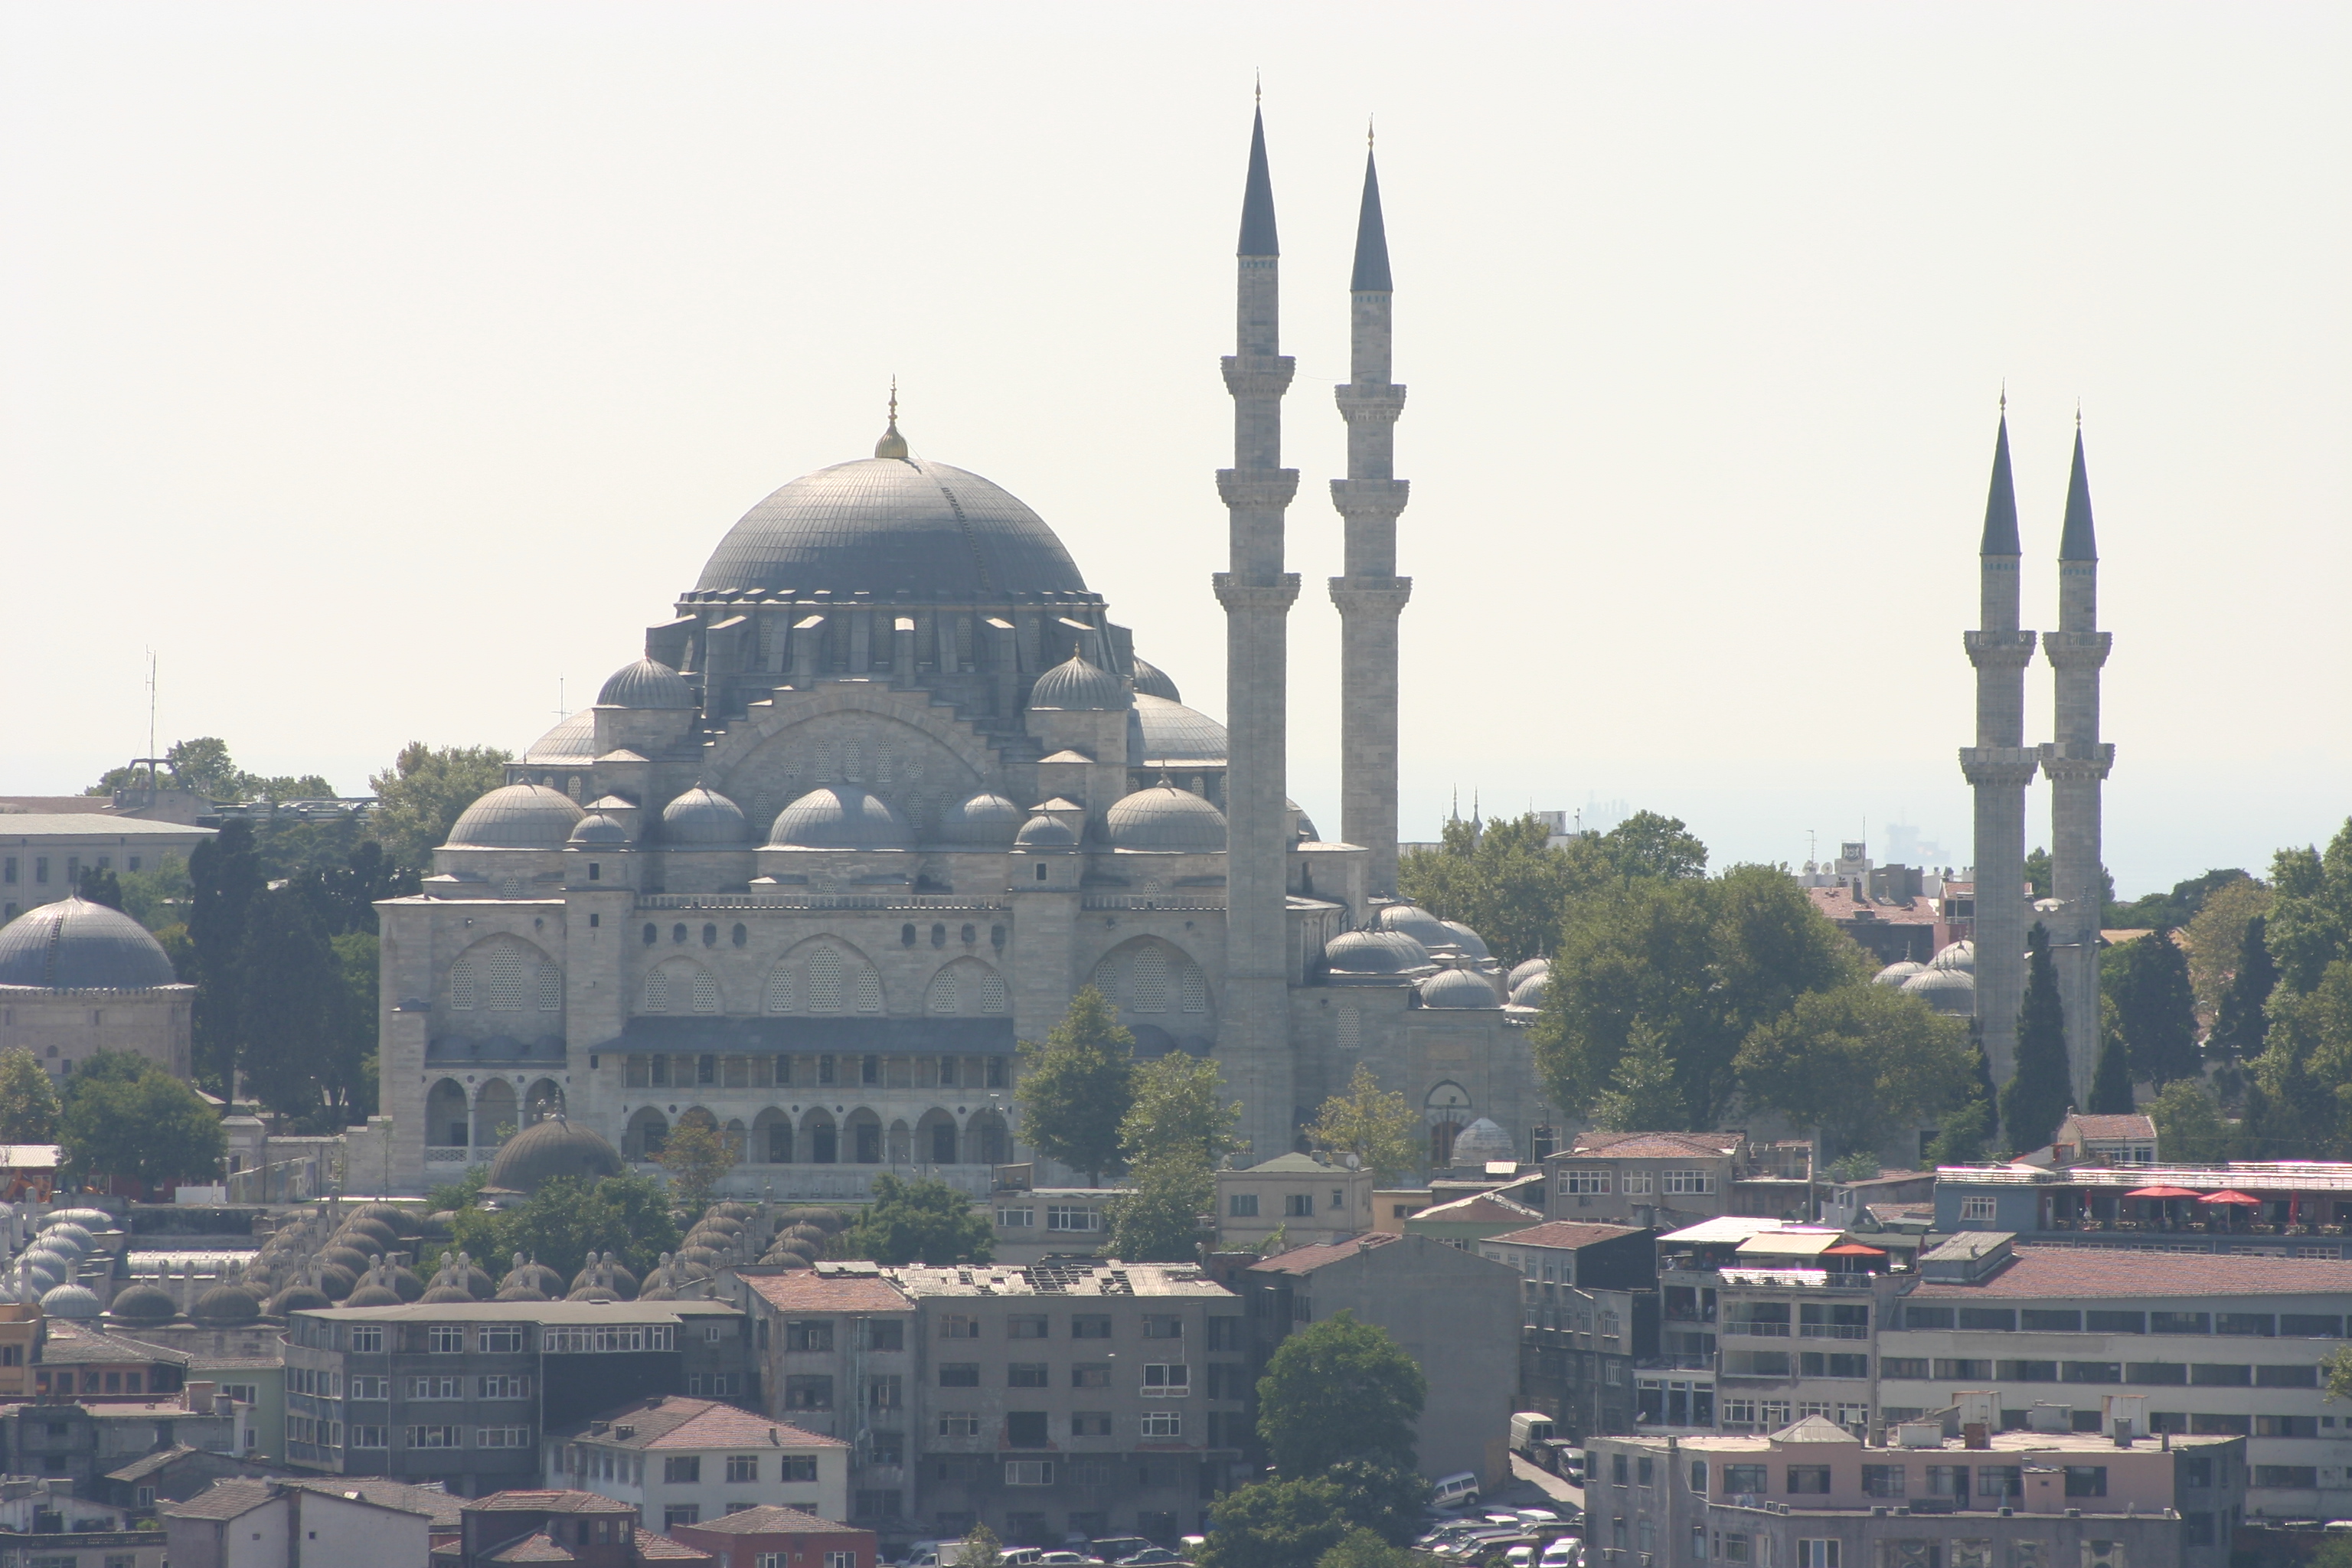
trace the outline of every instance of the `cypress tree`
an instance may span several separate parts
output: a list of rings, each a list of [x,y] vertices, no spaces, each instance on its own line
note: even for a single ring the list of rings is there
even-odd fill
[[[2071,1101],[2071,1070],[2065,1038],[2063,1005],[2045,927],[2038,921],[2028,934],[2029,974],[2018,1021],[2018,1041],[2014,1077],[2001,1093],[2001,1121],[2021,1154],[2047,1143],[2066,1113]]]
[[[2248,921],[2234,975],[2220,1004],[2208,1047],[2225,1058],[2248,1059],[2262,1053],[2266,1045],[2267,1023],[2266,1004],[2280,977],[2265,940],[2266,917],[2258,914]]]
[[[2100,1052],[2087,1110],[2095,1114],[2128,1114],[2134,1110],[2131,1074],[2127,1061],[2127,1047],[2119,1026],[2119,1010],[2112,997],[2101,995],[2102,1022]]]
[[[242,1034],[243,958],[253,901],[265,890],[266,880],[248,821],[233,819],[213,838],[195,847],[187,863],[193,898],[186,929],[195,961],[194,981],[199,987],[192,1015],[194,1075],[200,1086],[226,1099],[233,1095],[236,1055]]]
[[[2103,991],[2116,1005],[2120,1033],[2126,1047],[2129,1079],[2156,1084],[2200,1076],[2194,991],[2186,955],[2168,928],[2159,927],[2147,936],[2110,951],[2110,963],[2103,963]]]

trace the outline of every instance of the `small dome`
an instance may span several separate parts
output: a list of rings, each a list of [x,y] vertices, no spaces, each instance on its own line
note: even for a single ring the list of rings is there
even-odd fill
[[[940,815],[936,837],[941,844],[965,847],[1002,850],[1011,846],[1024,823],[1025,815],[1013,802],[1002,795],[983,791],[944,809]]]
[[[588,814],[572,828],[568,842],[576,846],[625,847],[629,842],[627,832],[618,821],[600,812]]]
[[[1510,1005],[1517,1007],[1539,1008],[1543,1005],[1549,991],[1549,972],[1538,972],[1515,985],[1510,992]]]
[[[904,819],[887,802],[851,784],[822,786],[792,802],[775,818],[770,835],[771,847],[856,850],[900,850],[913,847],[913,837]]]
[[[43,1312],[51,1317],[79,1320],[94,1320],[101,1314],[101,1304],[95,1293],[78,1284],[66,1282],[45,1292],[41,1299]]]
[[[150,1323],[165,1321],[178,1315],[177,1304],[169,1293],[154,1285],[135,1284],[117,1293],[112,1299],[109,1310],[110,1315],[120,1320]]]
[[[53,1240],[70,1239],[76,1250],[86,1255],[95,1246],[95,1239],[89,1230],[76,1222],[68,1221],[46,1226],[39,1233],[40,1239],[45,1242]]]
[[[1492,984],[1478,973],[1465,970],[1444,970],[1422,982],[1419,989],[1423,1005],[1432,1008],[1454,1009],[1498,1008],[1501,1005]]]
[[[36,1230],[46,1230],[60,1224],[77,1224],[94,1233],[120,1228],[120,1221],[107,1211],[87,1207],[75,1207],[53,1211],[40,1222]]]
[[[1900,988],[1904,994],[1918,997],[1938,1013],[1955,1016],[1971,1016],[1975,1011],[1975,982],[1971,972],[1957,969],[1938,969],[1932,967],[1905,981]]]
[[[642,658],[615,671],[604,684],[598,696],[598,706],[644,710],[685,710],[696,707],[691,687],[676,669],[649,658]]]
[[[1548,973],[1551,963],[1548,957],[1538,956],[1526,960],[1512,968],[1508,975],[1508,984],[1515,988],[1534,975]]]
[[[267,1309],[268,1315],[282,1318],[294,1311],[327,1310],[333,1305],[324,1294],[306,1283],[296,1283],[287,1287],[271,1299]]]
[[[334,1245],[321,1249],[317,1256],[321,1264],[343,1268],[357,1276],[363,1274],[373,1266],[373,1259],[368,1254],[350,1246]]]
[[[1937,970],[1964,972],[1973,975],[1976,963],[1973,941],[1964,940],[1948,945],[1935,955],[1927,967]]]
[[[545,1181],[559,1176],[592,1181],[622,1173],[620,1152],[602,1135],[586,1126],[553,1117],[527,1127],[508,1140],[494,1158],[486,1185],[527,1194],[535,1193]]]
[[[1903,961],[1885,966],[1873,976],[1873,983],[1884,986],[1899,987],[1914,976],[1927,972],[1927,965],[1912,961]]]
[[[1516,1151],[1511,1136],[1492,1120],[1482,1117],[1474,1121],[1456,1136],[1453,1147],[1453,1163],[1458,1167],[1516,1160]]]
[[[1177,686],[1166,673],[1139,657],[1132,659],[1132,676],[1136,693],[1147,694],[1171,703],[1181,703],[1181,697]]]
[[[318,1289],[332,1301],[340,1301],[347,1298],[359,1285],[359,1278],[353,1271],[336,1264],[318,1264],[316,1268]]]
[[[470,1292],[461,1285],[445,1277],[436,1276],[438,1281],[426,1289],[420,1299],[421,1304],[455,1304],[468,1303],[474,1300]]]
[[[1433,951],[1453,948],[1457,940],[1456,933],[1424,909],[1412,903],[1392,903],[1380,908],[1375,918],[1379,929],[1399,931],[1412,938]]]
[[[387,1286],[373,1282],[362,1283],[346,1298],[343,1305],[348,1308],[361,1308],[401,1305],[401,1300],[397,1293]]]
[[[1223,813],[1202,797],[1171,784],[1160,784],[1129,795],[1113,805],[1105,816],[1105,836],[1115,848],[1138,851],[1217,853],[1226,848],[1226,821]]]
[[[1295,843],[1321,842],[1321,837],[1315,824],[1296,801],[1286,799],[1286,807],[1294,816],[1296,824]]]
[[[377,1218],[354,1215],[345,1220],[335,1234],[340,1237],[350,1238],[357,1246],[359,1237],[365,1236],[378,1251],[392,1247],[399,1240],[398,1233],[389,1222]]]
[[[1081,654],[1074,654],[1069,659],[1045,671],[1034,684],[1027,706],[1033,710],[1116,711],[1129,708],[1129,694],[1119,678],[1092,664]]]
[[[137,921],[114,909],[76,896],[33,907],[0,929],[0,986],[37,987],[55,991],[92,990],[135,991],[179,984],[171,961],[160,944]]]
[[[1229,736],[1225,728],[1209,716],[1172,700],[1139,690],[1135,695],[1128,728],[1129,762],[1130,766],[1166,765],[1173,768],[1204,764],[1223,767],[1230,754]]]
[[[743,844],[749,837],[749,827],[741,809],[725,796],[699,784],[672,800],[661,812],[661,841],[675,847],[731,847]]]
[[[1023,826],[1014,840],[1018,847],[1034,849],[1076,848],[1079,840],[1073,830],[1055,817],[1041,814],[1032,817]]]
[[[1491,955],[1482,938],[1470,927],[1462,922],[1447,921],[1439,922],[1454,934],[1455,943],[1465,955],[1476,960],[1488,959]]]
[[[506,1281],[502,1282],[494,1299],[499,1302],[530,1301],[542,1302],[551,1299],[533,1280],[510,1274]]]
[[[253,1321],[260,1316],[259,1305],[250,1293],[232,1286],[217,1285],[205,1291],[195,1302],[189,1316],[202,1322],[217,1323],[237,1323]]]
[[[362,1205],[352,1212],[352,1219],[377,1221],[390,1227],[396,1236],[414,1236],[418,1228],[416,1216],[395,1205],[378,1202]]]
[[[1325,945],[1327,966],[1335,973],[1360,975],[1407,975],[1426,968],[1432,962],[1428,952],[1417,942],[1401,932],[1380,931],[1356,931],[1340,933]]]
[[[477,799],[458,818],[446,843],[452,847],[561,849],[583,814],[564,794],[541,784],[526,783],[505,785]]]

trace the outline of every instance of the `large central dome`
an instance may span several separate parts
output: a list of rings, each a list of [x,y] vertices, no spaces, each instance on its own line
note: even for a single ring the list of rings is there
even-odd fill
[[[903,592],[920,603],[1003,602],[1087,592],[1082,575],[1059,540],[1034,510],[985,479],[950,466],[909,458],[877,458],[841,463],[794,480],[769,495],[733,526],[707,563],[696,588],[701,593],[790,592],[798,598],[821,590],[845,596],[862,591],[885,598]]]

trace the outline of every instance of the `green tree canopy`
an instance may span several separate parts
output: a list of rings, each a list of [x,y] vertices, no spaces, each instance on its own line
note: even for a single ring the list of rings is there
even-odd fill
[[[2236,1157],[2236,1135],[2211,1093],[2196,1081],[2182,1079],[2165,1086],[2147,1109],[2156,1129],[2159,1154],[2167,1163],[2184,1164],[2219,1163]]]
[[[737,1163],[740,1152],[719,1129],[712,1114],[697,1107],[682,1115],[653,1158],[668,1177],[674,1203],[690,1214],[700,1215],[708,1206],[718,1184]]]
[[[1341,1510],[1341,1490],[1335,1483],[1318,1478],[1260,1481],[1224,1495],[1211,1508],[1211,1530],[1196,1558],[1198,1568],[1299,1568],[1300,1564],[1314,1563],[1342,1539],[1349,1528]]]
[[[1140,1159],[1131,1167],[1125,1189],[1106,1205],[1110,1226],[1101,1255],[1130,1261],[1195,1261],[1202,1235],[1201,1216],[1213,1212],[1215,1194],[1213,1169],[1192,1148],[1182,1148]]]
[[[1258,1433],[1280,1475],[1292,1479],[1318,1476],[1343,1460],[1363,1460],[1402,1471],[1414,1468],[1415,1427],[1426,1397],[1426,1381],[1421,1369],[1383,1330],[1343,1310],[1286,1336],[1271,1358],[1256,1389],[1259,1403]]]
[[[92,867],[83,872],[75,889],[76,894],[83,900],[119,910],[124,910],[124,892],[120,879],[111,868]]]
[[[193,1089],[163,1068],[132,1055],[100,1051],[87,1058],[67,1089],[58,1137],[70,1172],[78,1180],[103,1176],[135,1179],[152,1188],[184,1182],[208,1183],[217,1176],[227,1145],[218,1115]]]
[[[933,1265],[986,1261],[992,1256],[992,1228],[988,1219],[966,1195],[935,1178],[907,1182],[886,1172],[873,1178],[873,1200],[840,1238],[846,1254],[893,1266],[919,1262]]]
[[[589,1182],[569,1177],[549,1179],[520,1206],[497,1214],[473,1207],[457,1209],[452,1227],[456,1247],[493,1264],[520,1251],[568,1278],[579,1272],[590,1253],[612,1252],[640,1277],[658,1263],[661,1253],[677,1248],[678,1233],[669,1215],[671,1196],[663,1184],[649,1177],[626,1173]]]
[[[284,775],[270,777],[249,773],[236,764],[226,742],[217,737],[199,737],[173,743],[165,752],[168,786],[191,791],[210,801],[236,802],[258,797],[278,800],[333,797],[338,792],[319,775]],[[121,788],[143,788],[149,776],[147,768],[125,765],[110,770],[84,793],[92,795],[107,795]]]
[[[186,922],[192,891],[186,859],[169,854],[157,857],[153,864],[141,870],[123,873],[120,881],[122,901],[121,908],[153,932]]]
[[[2045,927],[2038,921],[2028,933],[2029,964],[2025,994],[2020,1009],[2014,1076],[2000,1096],[2000,1117],[2009,1136],[2025,1152],[2048,1143],[2072,1102],[2072,1081],[2062,1002]]]
[[[2108,903],[2101,923],[2111,929],[2176,928],[2189,925],[2216,893],[2233,885],[2252,880],[2244,868],[2212,868],[2198,877],[2176,883],[2169,892],[2152,893],[2127,903]]]
[[[2191,979],[2200,1012],[2209,1018],[2217,1013],[2240,967],[2250,921],[2267,913],[2273,900],[2273,890],[2264,883],[2248,877],[2219,887],[2209,896],[2184,931]],[[2264,963],[2270,963],[2266,948],[2263,951]]]
[[[1614,872],[1622,879],[1652,878],[1666,879],[1696,879],[1704,876],[1708,858],[1707,847],[1677,818],[1642,809],[1595,839],[1603,858]]]
[[[2103,993],[2100,996],[2101,1025],[2099,1051],[2086,1111],[2096,1114],[2130,1114],[2134,1110],[2133,1079],[2127,1058],[2127,1049],[2121,1028],[2120,1011],[2113,995]]]
[[[29,1049],[16,1047],[0,1052],[0,1143],[47,1143],[56,1141],[62,1108],[52,1079]]]
[[[1097,989],[1082,986],[1044,1043],[1020,1042],[1022,1068],[1014,1096],[1023,1111],[1022,1133],[1034,1150],[1099,1182],[1103,1174],[1120,1169],[1123,1124],[1135,1101],[1133,1036],[1118,1025],[1116,1011]]]
[[[1352,1154],[1383,1184],[1418,1171],[1422,1161],[1421,1121],[1402,1094],[1383,1091],[1371,1069],[1360,1061],[1354,1067],[1347,1093],[1327,1099],[1307,1133],[1312,1146],[1338,1155]]]
[[[1802,1126],[1820,1129],[1828,1147],[1842,1151],[1875,1150],[1891,1131],[1961,1108],[1968,1098],[1973,1073],[1967,1026],[1896,990],[1864,981],[1798,996],[1788,1013],[1754,1029],[1737,1058],[1741,1084],[1750,1103],[1780,1112]]]
[[[1421,1560],[1414,1552],[1402,1546],[1393,1545],[1371,1531],[1359,1527],[1350,1530],[1316,1561],[1315,1568],[1414,1568]]]
[[[1541,818],[1530,814],[1478,826],[1456,818],[1443,825],[1441,843],[1434,849],[1409,850],[1399,860],[1399,889],[1402,896],[1442,918],[1470,925],[1507,966],[1552,949],[1565,906],[1609,875],[1610,867],[1588,837],[1558,848],[1549,846],[1549,827]]]
[[[961,1539],[962,1551],[958,1556],[957,1568],[1003,1568],[1003,1557],[999,1540],[984,1523],[975,1522]]]
[[[1223,1100],[1220,1071],[1214,1063],[1173,1050],[1160,1058],[1136,1066],[1131,1076],[1133,1100],[1121,1124],[1121,1152],[1129,1163],[1177,1155],[1211,1168],[1240,1145],[1233,1132],[1241,1113],[1240,1103]]]
[[[352,1107],[345,1097],[359,1077],[359,1059],[372,1047],[374,1021],[372,1009],[362,1025],[349,992],[345,963],[299,894],[289,888],[261,892],[248,904],[247,937],[232,971],[241,977],[239,1066],[245,1089],[272,1111],[295,1119],[305,1131],[323,1131],[347,1125]]]
[[[2161,1084],[2201,1074],[2195,996],[2187,955],[2168,928],[2158,928],[2147,936],[2111,947],[2101,955],[2102,994],[2115,1003],[2117,1030],[2126,1048],[2129,1080]]]
[[[213,838],[196,846],[188,860],[192,891],[187,921],[190,949],[194,958],[194,974],[182,976],[198,986],[193,1012],[194,1076],[205,1088],[226,1099],[231,1094],[239,1044],[244,1032],[244,977],[241,965],[247,944],[252,904],[266,892],[266,878],[255,849],[251,825],[243,819],[232,819]]]
[[[503,784],[510,752],[492,747],[431,747],[422,742],[412,742],[401,750],[391,767],[369,781],[381,804],[368,826],[394,866],[414,870],[430,868],[432,851],[445,843],[458,816],[475,799]]]
[[[1433,1489],[1429,1480],[1412,1471],[1363,1459],[1344,1459],[1328,1468],[1321,1478],[1340,1489],[1340,1514],[1353,1529],[1368,1530],[1388,1544],[1400,1546],[1413,1541],[1423,1531],[1425,1512]]]
[[[2213,1054],[2225,1059],[2247,1059],[2259,1056],[2266,1045],[2268,1021],[2267,1005],[2280,977],[2266,943],[2266,918],[2258,912],[2246,921],[2237,945],[2237,957],[2218,1003],[2216,1016],[2206,1045]]]
[[[1590,1115],[1595,1125],[1604,1131],[1620,1131],[1685,1128],[1688,1121],[1674,1060],[1658,1031],[1638,1016],[1630,1026],[1628,1037],[1608,1084],[1593,1099]]]

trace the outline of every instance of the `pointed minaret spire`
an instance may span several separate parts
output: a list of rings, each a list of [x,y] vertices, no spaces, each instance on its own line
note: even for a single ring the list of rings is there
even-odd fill
[[[2021,550],[2006,419],[2004,392],[1980,543],[1980,629],[1964,634],[1966,651],[1976,670],[1976,743],[1959,752],[1959,761],[1974,796],[1976,1007],[1979,1039],[1995,1083],[2006,1084],[2013,1069],[2018,1010],[2022,999],[2028,903],[2024,868],[2025,789],[2037,769],[2039,753],[2023,741],[2023,669],[2032,658],[2036,633],[2019,627]]]
[[[2105,891],[2103,872],[2103,784],[2112,768],[2115,748],[2100,740],[2101,671],[2111,649],[2112,635],[2097,629],[2097,561],[2079,410],[2059,555],[2060,628],[2044,638],[2044,651],[2055,672],[2054,742],[2041,748],[2041,770],[2052,784],[2052,894],[2062,907],[2045,918],[2058,975],[2076,1105],[2087,1104],[2100,1043],[2099,944]]]
[[[2060,561],[2096,562],[2097,556],[2083,437],[2079,412],[2063,521],[2060,555]]]
[[[1341,616],[1342,839],[1368,850],[1366,891],[1373,898],[1394,897],[1398,872],[1399,616],[1411,593],[1411,580],[1396,575],[1396,521],[1409,497],[1409,484],[1393,477],[1393,437],[1406,390],[1391,382],[1392,285],[1374,155],[1369,145],[1351,280],[1351,381],[1334,389],[1349,434],[1349,477],[1331,483],[1332,502],[1343,517],[1344,575],[1328,580],[1331,597]]]
[[[1290,810],[1286,794],[1286,616],[1298,590],[1298,576],[1284,570],[1285,515],[1297,485],[1297,471],[1282,467],[1281,400],[1296,371],[1279,346],[1278,243],[1261,110],[1254,118],[1238,250],[1236,353],[1223,360],[1223,375],[1234,405],[1234,464],[1217,475],[1220,494],[1229,510],[1230,570],[1215,574],[1214,590],[1226,614],[1229,750],[1225,809],[1227,820],[1226,1019],[1218,1055],[1244,1106],[1241,1131],[1260,1161],[1291,1152],[1296,1126],[1286,970]]]

